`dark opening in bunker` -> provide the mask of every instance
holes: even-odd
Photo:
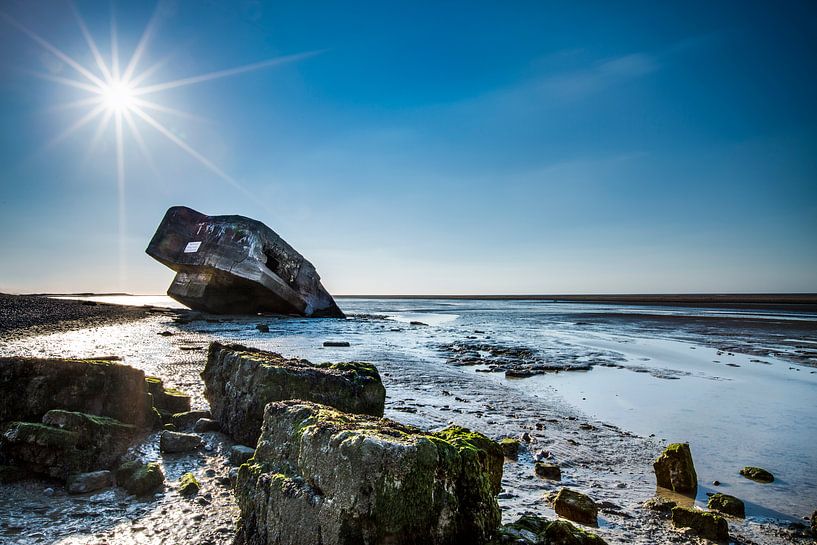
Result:
[[[265,265],[268,269],[277,275],[279,275],[280,264],[272,250],[265,248],[263,252],[266,258]]]

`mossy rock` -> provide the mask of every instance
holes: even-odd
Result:
[[[674,525],[679,528],[689,528],[692,532],[701,537],[714,541],[723,543],[729,541],[728,524],[724,518],[716,514],[686,507],[677,506],[672,509],[672,521]]]
[[[501,518],[496,496],[500,488],[504,457],[498,444],[481,434],[456,426],[432,433],[385,419],[338,411],[330,407],[302,401],[271,402],[266,409],[263,429],[253,458],[239,468],[235,489],[242,516],[239,539],[254,542],[268,535],[280,536],[280,545],[291,545],[321,542],[343,544],[373,543],[416,544],[484,543],[495,533]]]
[[[257,441],[261,428],[265,406],[270,402],[292,399],[300,399],[330,406],[346,412],[382,417],[385,403],[385,388],[376,367],[370,363],[354,362],[315,364],[303,359],[285,358],[281,355],[235,344],[226,345],[214,341],[209,347],[207,362],[202,374],[205,384],[205,395],[211,406],[213,418],[222,424],[222,430],[240,443],[254,445]]]
[[[751,480],[761,483],[770,483],[774,481],[774,477],[772,473],[762,468],[751,466],[746,466],[739,471],[741,475]]]
[[[530,515],[525,515],[515,522],[502,526],[499,530],[498,536],[489,545],[606,545],[605,541],[595,534],[579,528],[565,520],[550,521],[542,517]]]
[[[707,506],[710,510],[714,510],[719,512],[725,514],[740,518],[745,518],[745,506],[743,501],[733,496],[721,493],[716,493],[708,498]]]
[[[519,454],[520,448],[520,443],[518,439],[512,438],[502,438],[498,442],[503,452],[505,458],[512,460],[517,460]]]
[[[191,407],[191,397],[187,394],[175,388],[169,388],[165,386],[163,380],[158,377],[152,376],[146,376],[145,380],[147,391],[151,394],[154,407],[161,413],[165,413],[171,415],[190,411]],[[169,418],[163,415],[162,421],[166,423]]]
[[[211,413],[207,410],[194,410],[173,414],[170,421],[175,425],[178,430],[182,430],[190,428],[201,418],[211,418]]]
[[[557,481],[561,481],[561,470],[558,465],[544,462],[536,462],[534,466],[534,472],[539,478]]]
[[[179,494],[186,496],[191,496],[196,495],[199,491],[201,486],[193,473],[188,472],[188,473],[183,474],[179,481]]]
[[[675,492],[693,494],[697,488],[697,475],[695,470],[689,445],[685,443],[674,443],[667,446],[661,455],[653,463],[658,486],[669,489]]]
[[[817,510],[815,510],[811,516],[810,521],[810,522],[812,533],[816,540],[817,540]]]
[[[131,494],[138,496],[145,496],[159,491],[164,486],[164,475],[159,464],[155,462],[151,462],[146,464],[138,461],[128,461],[119,466],[115,473],[116,481],[118,485],[123,487]]]

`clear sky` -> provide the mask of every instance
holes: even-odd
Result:
[[[152,90],[147,118],[131,115],[135,131],[123,121],[121,179],[117,165],[116,115],[107,110],[66,136],[65,131],[95,108],[81,99],[94,95],[64,80],[91,81],[71,65],[71,58],[101,81],[105,79],[69,3],[9,0],[0,9],[0,291],[118,291],[163,293],[173,274],[143,251],[168,206],[184,204],[207,214],[241,214],[264,221],[313,262],[332,293],[573,293],[817,291],[817,2],[276,2],[234,1],[122,2],[113,4],[122,73],[147,26],[153,29],[133,73],[144,87],[280,58],[230,76]],[[76,8],[111,71],[110,2],[78,2]]]

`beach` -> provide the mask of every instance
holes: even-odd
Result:
[[[0,356],[72,357],[121,356],[125,363],[192,395],[194,409],[207,408],[200,375],[210,341],[230,341],[316,362],[368,361],[376,365],[387,390],[385,417],[426,429],[437,429],[454,422],[494,438],[522,438],[520,459],[506,462],[499,501],[505,523],[525,514],[555,516],[544,496],[564,485],[586,493],[601,506],[598,533],[609,543],[696,543],[697,538],[679,532],[658,513],[642,506],[657,493],[651,464],[668,442],[689,442],[699,477],[697,505],[706,505],[707,492],[720,491],[738,496],[746,502],[747,520],[728,519],[734,543],[812,543],[803,521],[817,506],[813,415],[817,405],[817,315],[807,309],[759,301],[756,305],[678,306],[678,301],[580,301],[467,299],[337,298],[347,320],[262,316],[213,316],[190,312],[162,297],[114,296],[81,301],[4,296]],[[30,480],[6,486],[0,501],[0,538],[9,543],[232,543],[238,511],[227,481],[226,451],[233,443],[219,432],[206,432],[206,447],[196,454],[161,455],[154,432],[135,448],[139,457],[163,463],[169,489],[148,501],[131,499],[117,488],[89,496],[70,496],[53,483]],[[541,480],[533,474],[534,457],[544,451],[562,468],[562,483]],[[175,482],[189,470],[203,482],[200,497],[192,502],[179,495]],[[746,465],[766,466],[777,478],[766,486],[742,478],[737,470]],[[324,347],[324,341],[348,341],[349,347]]]

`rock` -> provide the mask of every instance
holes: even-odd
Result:
[[[20,467],[8,465],[0,465],[0,484],[8,484],[23,480],[26,476],[26,472]]]
[[[165,387],[163,382],[160,378],[148,375],[145,379],[149,393],[152,394],[153,404],[159,411],[174,414],[189,412],[191,408],[191,397],[177,389]]]
[[[419,544],[484,543],[500,524],[500,511],[496,500],[502,476],[503,455],[499,445],[480,434],[456,426],[430,433],[386,419],[340,412],[326,406],[297,400],[270,403],[266,408],[262,433],[252,462],[239,468],[235,491],[242,517],[237,543],[290,545],[337,544]]]
[[[535,474],[541,478],[550,480],[559,481],[561,480],[561,471],[558,465],[544,462],[535,462],[534,469]]]
[[[206,418],[201,418],[194,424],[193,429],[196,432],[202,433],[207,432],[220,431],[221,424],[218,421]]]
[[[11,422],[0,438],[0,447],[5,457],[26,470],[64,480],[71,474],[110,468],[127,449],[137,434],[138,428],[110,418],[53,409],[44,415],[42,423],[22,422]]]
[[[349,347],[350,343],[346,341],[324,341],[323,344],[324,347]]]
[[[255,455],[255,449],[244,445],[235,445],[229,449],[228,459],[229,463],[234,466],[239,466],[245,463]]]
[[[314,266],[273,231],[261,222],[240,216],[207,216],[187,207],[178,206],[169,208],[145,252],[177,273],[168,291],[168,295],[192,309],[220,314],[252,314],[263,312],[322,317],[345,317],[322,284]]]
[[[810,519],[810,524],[813,536],[817,539],[817,510],[815,510]]]
[[[520,443],[518,439],[512,438],[504,438],[499,441],[499,444],[503,451],[503,453],[506,459],[517,460],[520,448]]]
[[[214,416],[222,425],[222,430],[241,443],[255,445],[260,432],[264,408],[268,402],[290,399],[299,399],[325,404],[347,412],[382,416],[385,402],[385,389],[376,368],[371,364],[356,362],[314,365],[306,360],[285,358],[277,354],[237,345],[224,345],[214,341],[209,347],[207,363],[202,374],[205,384],[205,396],[209,402]]]
[[[770,483],[774,481],[774,477],[773,474],[766,470],[758,467],[746,466],[739,471],[741,475],[751,480],[762,483]]]
[[[200,488],[200,484],[196,478],[193,473],[188,472],[182,475],[179,482],[179,494],[186,496],[192,496],[198,494]]]
[[[597,526],[597,521],[598,509],[592,499],[585,495],[567,488],[563,487],[557,493],[553,501],[553,507],[558,515],[573,521],[592,526]]]
[[[70,494],[81,494],[91,492],[112,486],[113,482],[113,475],[111,471],[105,470],[70,475],[67,480],[66,485],[67,492]]]
[[[138,461],[130,461],[124,463],[117,468],[115,475],[117,485],[123,487],[131,494],[138,496],[145,496],[153,493],[161,489],[164,483],[164,475],[159,464],[155,462],[145,464]]]
[[[266,324],[258,324],[255,327],[259,332],[264,333],[269,333],[270,329],[268,325]]]
[[[530,515],[524,515],[515,522],[502,526],[499,530],[499,534],[489,545],[606,545],[605,541],[596,535],[585,531],[564,520],[550,521],[541,517]]]
[[[745,518],[745,507],[743,501],[733,496],[720,493],[716,493],[708,498],[707,507],[711,510],[715,510],[725,514],[740,518]]]
[[[697,488],[697,476],[694,466],[689,445],[685,443],[675,443],[667,446],[661,455],[653,463],[658,486],[682,493],[694,493]]]
[[[421,321],[420,321],[412,320],[414,321],[410,321],[409,325],[412,326],[428,326],[428,324]]]
[[[153,414],[144,384],[144,375],[142,371],[110,359],[50,359],[7,357],[0,359],[0,422],[15,421],[39,422],[46,413],[54,408],[110,417],[125,423],[147,428],[153,424]]]
[[[196,410],[173,414],[171,418],[174,425],[180,430],[193,427],[192,426],[202,418],[207,419],[212,419],[212,415],[210,411],[206,410]]]
[[[654,497],[649,499],[642,504],[643,507],[650,510],[662,513],[670,513],[673,508],[677,506],[677,502],[663,498],[659,496],[660,497]]]
[[[719,515],[694,509],[677,506],[672,509],[672,521],[674,525],[679,528],[690,528],[692,532],[701,537],[718,542],[726,542],[729,540],[728,525],[725,519]]]
[[[201,437],[195,434],[184,433],[168,431],[163,431],[160,436],[160,451],[168,453],[173,453],[188,452],[196,449],[200,447],[202,443]]]

